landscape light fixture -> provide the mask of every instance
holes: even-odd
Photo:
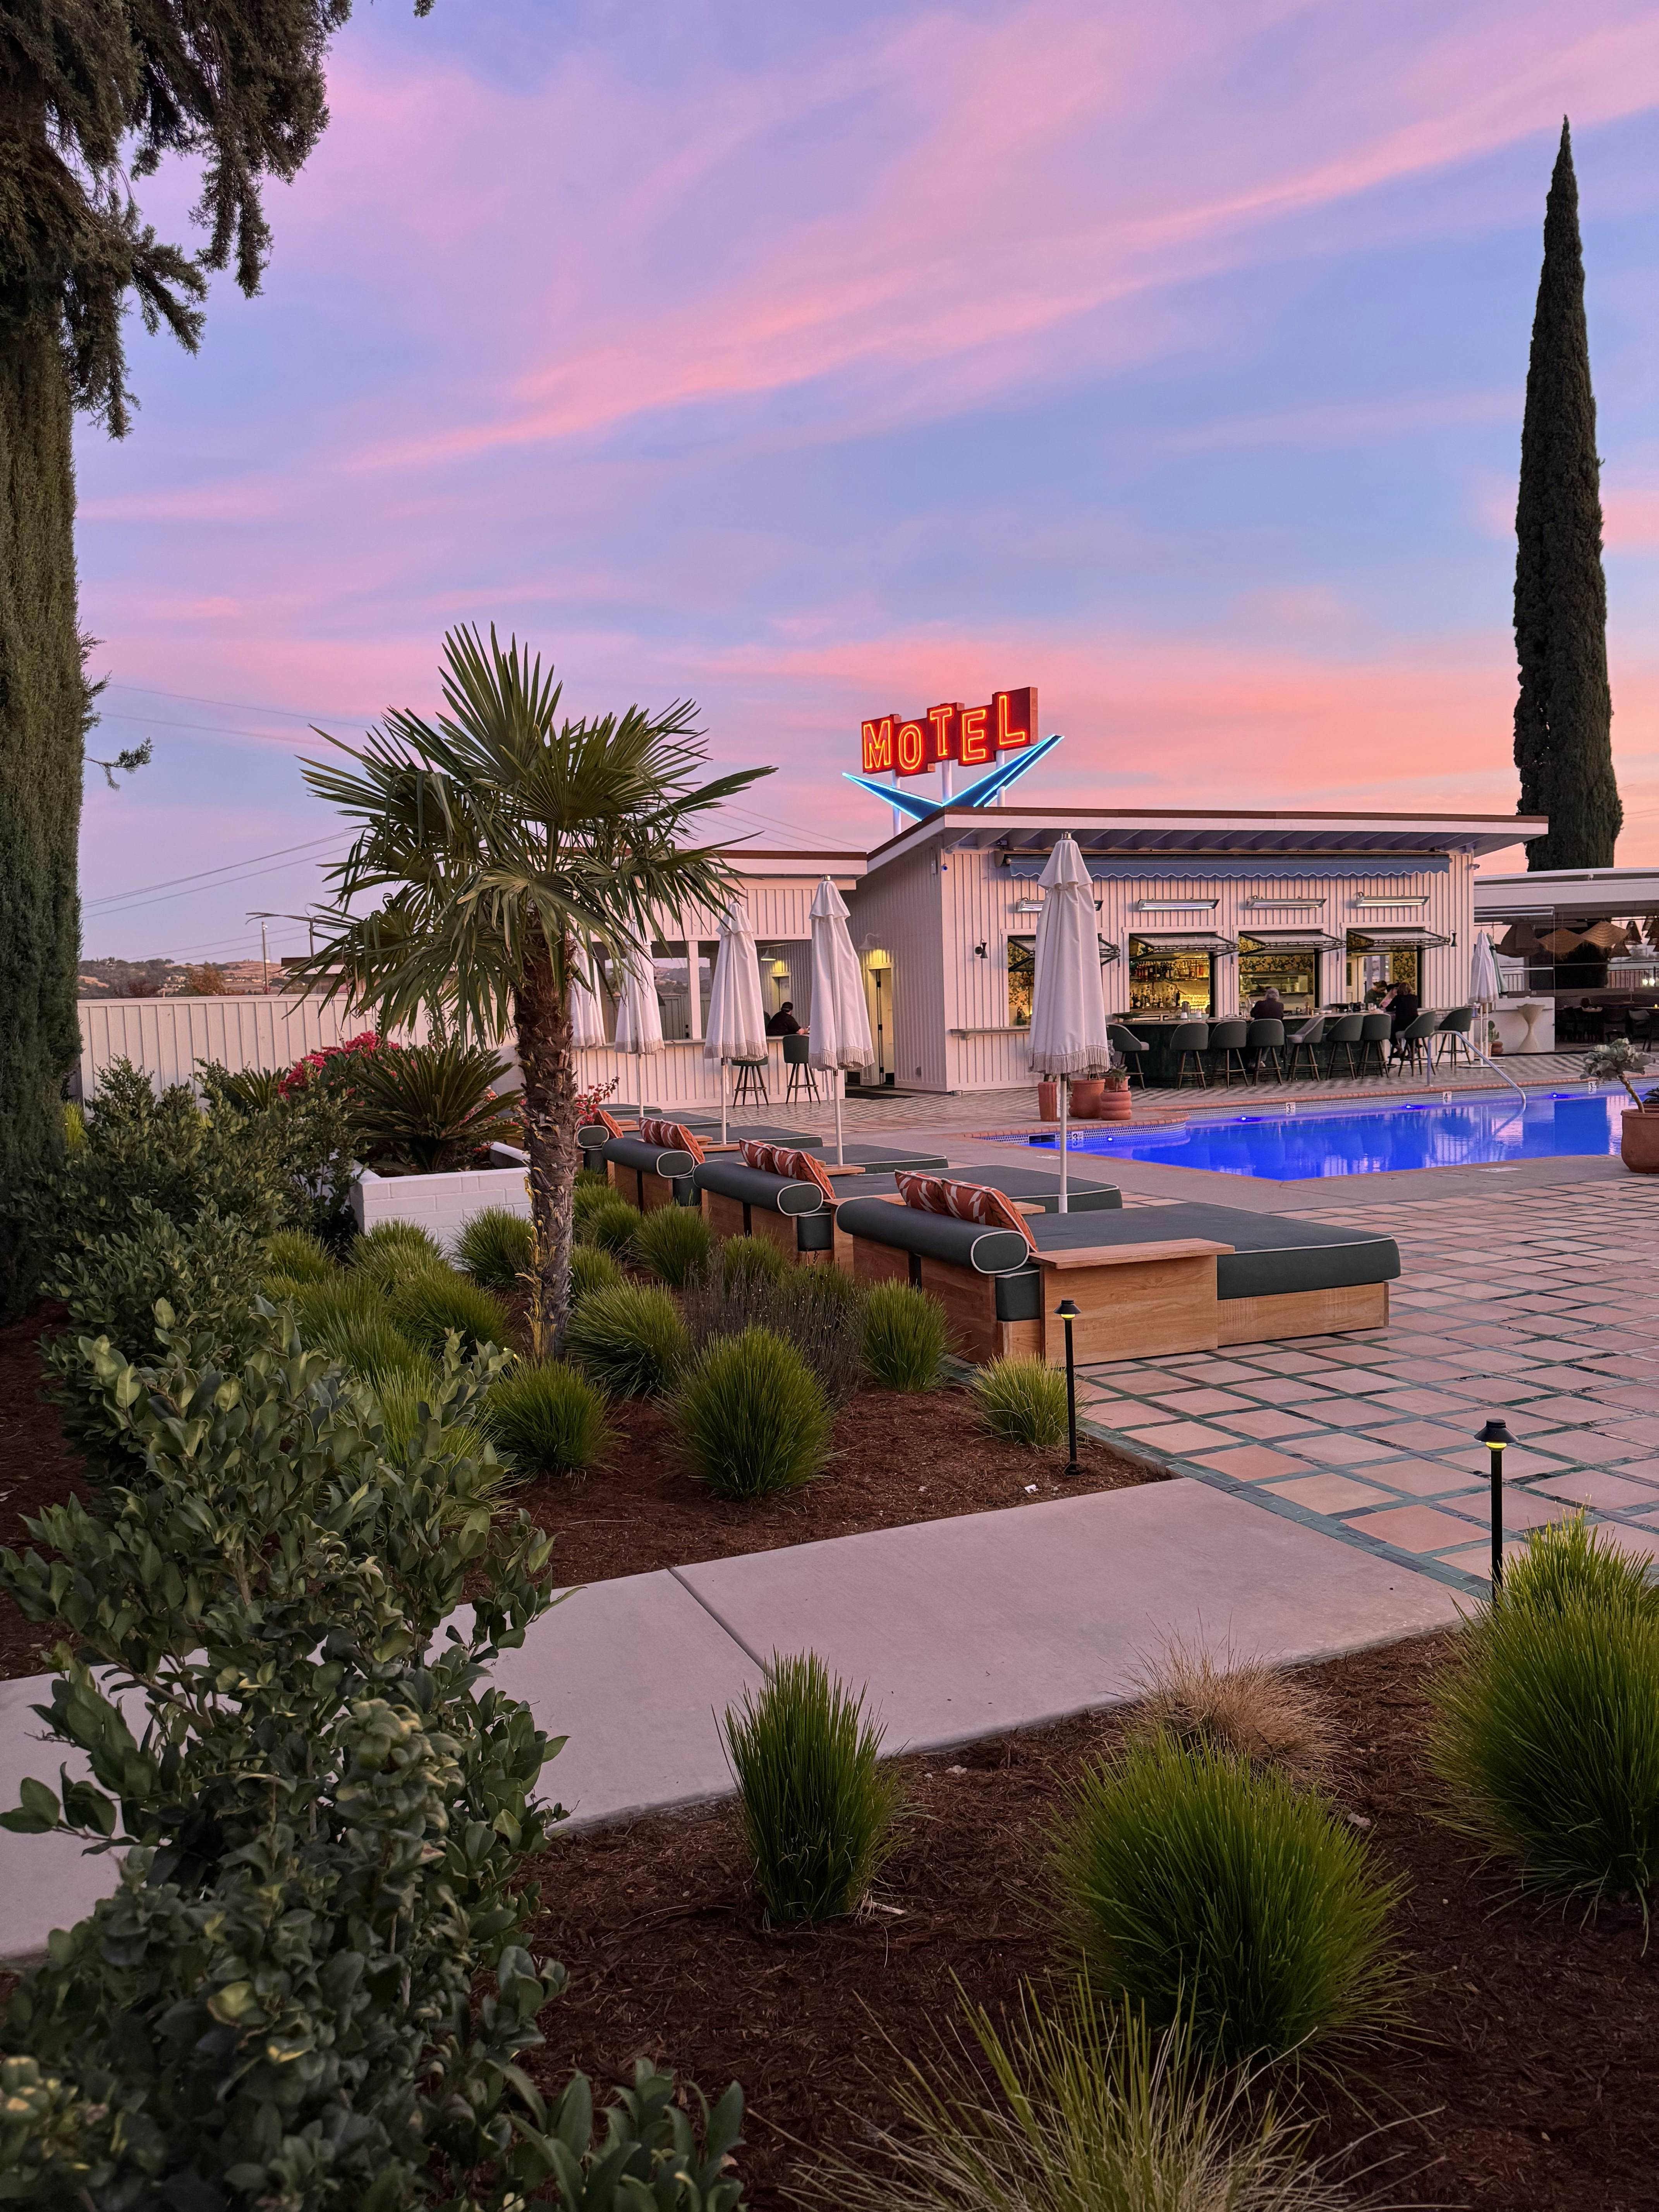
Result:
[[[1503,1419],[1489,1418],[1477,1439],[1489,1447],[1491,1495],[1490,1514],[1491,1533],[1491,1578],[1494,1597],[1501,1588],[1503,1573],[1503,1451],[1513,1441]]]
[[[1069,1456],[1064,1476],[1069,1480],[1079,1480],[1081,1473],[1078,1456],[1073,1331],[1073,1323],[1080,1310],[1073,1300],[1066,1298],[1056,1308],[1057,1316],[1063,1321],[1065,1334],[1068,1439]]]

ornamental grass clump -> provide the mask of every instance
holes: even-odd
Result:
[[[265,1239],[264,1249],[270,1276],[294,1283],[312,1283],[331,1281],[339,1276],[339,1265],[318,1237],[306,1231],[282,1230]]]
[[[641,1212],[613,1192],[602,1201],[586,1208],[573,1225],[577,1240],[605,1250],[620,1258],[629,1255],[642,1220]]]
[[[684,1326],[673,1297],[663,1288],[621,1283],[587,1292],[574,1308],[565,1341],[566,1354],[611,1397],[630,1398],[657,1395],[672,1386],[690,1349]]]
[[[365,1315],[344,1315],[320,1321],[301,1333],[307,1349],[322,1352],[344,1371],[380,1389],[399,1379],[416,1390],[429,1388],[436,1371],[433,1358],[401,1332],[385,1312]]]
[[[1641,1576],[1596,1534],[1572,1528],[1537,1531],[1494,1600],[1468,1624],[1433,1692],[1437,1713],[1430,1742],[1430,1762],[1448,1790],[1447,1820],[1510,1863],[1523,1883],[1554,1890],[1593,1913],[1606,1901],[1631,1899],[1647,1919],[1659,1870],[1659,1601]]]
[[[864,1714],[863,1698],[831,1676],[817,1654],[775,1657],[764,1687],[725,1713],[724,1731],[757,1891],[770,1925],[815,1923],[850,1913],[860,1904],[892,1845],[891,1829],[899,1798],[896,1776],[878,1764],[883,1729]]]
[[[594,1291],[623,1285],[626,1279],[621,1267],[611,1254],[596,1246],[574,1244],[570,1257],[569,1295],[573,1312],[582,1299]]]
[[[365,1279],[387,1289],[421,1269],[447,1265],[441,1246],[428,1231],[415,1224],[396,1220],[382,1223],[355,1242],[349,1255],[351,1267]]]
[[[845,1405],[863,1380],[861,1340],[864,1291],[848,1273],[835,1266],[800,1266],[775,1275],[764,1269],[738,1265],[729,1273],[715,1264],[689,1283],[681,1294],[681,1306],[694,1348],[701,1351],[718,1338],[735,1336],[755,1326],[769,1329],[793,1344],[834,1406]]]
[[[946,1322],[943,1306],[931,1295],[904,1285],[883,1283],[869,1291],[863,1312],[861,1355],[866,1373],[876,1387],[913,1393],[937,1388],[947,1348]]]
[[[832,1413],[825,1393],[794,1346],[770,1330],[757,1328],[711,1343],[687,1371],[674,1400],[674,1417],[684,1458],[692,1474],[719,1498],[753,1500],[802,1486],[822,1470],[827,1454]]]
[[[719,1249],[719,1270],[723,1285],[730,1291],[737,1283],[756,1277],[772,1281],[781,1280],[791,1271],[791,1262],[781,1248],[769,1238],[747,1235],[724,1239]]]
[[[1067,1439],[1067,1396],[1064,1373],[1033,1355],[996,1358],[975,1373],[971,1385],[981,1423],[994,1436],[1032,1449],[1048,1449],[1063,1444]]]
[[[449,1334],[459,1335],[464,1351],[489,1344],[504,1347],[511,1342],[511,1320],[501,1300],[481,1285],[443,1265],[412,1273],[393,1286],[388,1305],[395,1324],[410,1340],[436,1357],[441,1352]]]
[[[681,1289],[708,1265],[713,1238],[700,1209],[673,1205],[659,1207],[637,1218],[630,1248],[630,1257],[672,1289]]]
[[[1091,1981],[1102,1996],[1139,2008],[1160,2033],[1186,2018],[1201,2053],[1227,2065],[1336,2051],[1381,2033],[1396,2014],[1397,1969],[1388,1948],[1388,1924],[1400,1887],[1370,1875],[1363,1845],[1322,1798],[1244,1759],[1158,1737],[1127,1747],[1086,1771],[1057,1839],[1055,1866],[1063,1911]]]
[[[1102,2009],[1085,1978],[1046,1999],[1027,1986],[1013,2017],[1000,2021],[977,2006],[933,2061],[907,2065],[888,2086],[900,2124],[877,2132],[868,2165],[833,2153],[811,2172],[808,2201],[829,2212],[1348,2212],[1357,2201],[1309,2153],[1310,2124],[1291,2117],[1247,2075],[1217,2078],[1180,2027],[1158,2033],[1129,2005]]]
[[[1316,1784],[1328,1772],[1335,1749],[1335,1735],[1317,1692],[1304,1677],[1250,1658],[1218,1657],[1206,1648],[1174,1639],[1140,1674],[1140,1700],[1128,1718],[1129,1734],[1137,1741],[1163,1735],[1190,1749],[1208,1748],[1242,1758],[1258,1769],[1277,1769],[1298,1784]]]
[[[522,1473],[542,1474],[584,1474],[601,1458],[612,1439],[604,1395],[588,1377],[564,1362],[554,1361],[540,1365],[521,1364],[501,1376],[491,1387],[483,1406],[483,1422],[486,1433]]]
[[[459,1266],[477,1282],[493,1292],[513,1291],[532,1271],[533,1261],[533,1233],[530,1219],[503,1206],[491,1206],[473,1214],[464,1224],[457,1237],[454,1255]]]

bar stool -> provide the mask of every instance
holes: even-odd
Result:
[[[1470,1038],[1475,1010],[1472,1005],[1454,1010],[1443,1017],[1435,1041],[1438,1047],[1436,1057],[1438,1065],[1458,1064],[1460,1058],[1471,1065],[1476,1064],[1476,1057],[1470,1047]]]
[[[1395,1037],[1394,1062],[1402,1066],[1410,1066],[1427,1073],[1431,1065],[1432,1040],[1440,1028],[1443,1018],[1438,1012],[1422,1013]]]
[[[1324,1017],[1321,1016],[1311,1018],[1289,1038],[1289,1055],[1285,1073],[1286,1081],[1294,1081],[1297,1076],[1298,1055],[1307,1054],[1309,1080],[1318,1080],[1321,1073],[1318,1063],[1317,1046],[1322,1039],[1325,1025]]]
[[[809,1064],[810,1037],[805,1032],[784,1036],[782,1039],[782,1058],[788,1073],[785,1103],[794,1099],[801,1090],[815,1103],[819,1097],[815,1072]]]
[[[1145,1078],[1139,1063],[1139,1057],[1148,1052],[1149,1045],[1123,1024],[1109,1024],[1109,1040],[1115,1051],[1123,1059],[1129,1084],[1138,1079],[1145,1090]]]
[[[1359,1077],[1364,1078],[1369,1059],[1375,1058],[1376,1073],[1381,1077],[1387,1074],[1383,1047],[1392,1037],[1392,1020],[1386,1012],[1376,1012],[1361,1017]]]
[[[1170,1036],[1168,1051],[1175,1056],[1177,1073],[1176,1088],[1182,1087],[1187,1079],[1188,1062],[1192,1062],[1200,1087],[1209,1087],[1203,1057],[1209,1042],[1209,1025],[1203,1022],[1184,1022],[1176,1025]]]
[[[1237,1061],[1240,1080],[1247,1080],[1249,1073],[1243,1055],[1249,1025],[1248,1020],[1239,1019],[1212,1024],[1209,1033],[1209,1049],[1212,1068],[1215,1067],[1219,1056],[1218,1078],[1225,1085],[1231,1085],[1233,1063]]]
[[[1276,1080],[1284,1080],[1283,1052],[1286,1031],[1281,1020],[1264,1018],[1249,1022],[1245,1042],[1247,1050],[1253,1054],[1253,1080],[1259,1084],[1264,1059],[1270,1059],[1274,1064]]]
[[[1340,1047],[1346,1053],[1347,1073],[1351,1079],[1356,1074],[1354,1047],[1362,1041],[1364,1016],[1348,1013],[1327,1025],[1322,1039],[1327,1049],[1326,1072],[1328,1076],[1334,1073],[1334,1054]]]
[[[738,1106],[746,1101],[757,1103],[770,1103],[767,1082],[768,1061],[763,1058],[757,1060],[738,1060],[730,1064],[739,1072],[731,1103]]]

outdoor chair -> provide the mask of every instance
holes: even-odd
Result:
[[[1326,1073],[1330,1076],[1335,1073],[1335,1056],[1339,1048],[1345,1053],[1347,1075],[1352,1079],[1356,1073],[1355,1047],[1362,1042],[1364,1016],[1348,1013],[1327,1025],[1322,1040],[1326,1048]]]
[[[1272,1060],[1275,1080],[1284,1080],[1283,1050],[1285,1040],[1285,1024],[1279,1019],[1264,1018],[1252,1020],[1248,1026],[1245,1048],[1253,1055],[1251,1064],[1253,1082],[1261,1082],[1264,1060]]]
[[[1293,1082],[1297,1078],[1299,1056],[1306,1054],[1308,1079],[1317,1081],[1321,1074],[1317,1048],[1323,1036],[1325,1024],[1324,1017],[1315,1017],[1288,1038],[1289,1052],[1285,1069],[1285,1080]]]
[[[1628,1018],[1627,1029],[1631,1042],[1644,1045],[1651,1040],[1654,1017],[1652,1010],[1638,1010],[1633,1009]]]
[[[1182,1086],[1187,1079],[1188,1061],[1196,1072],[1196,1079],[1200,1087],[1207,1087],[1208,1079],[1205,1069],[1203,1056],[1208,1048],[1210,1033],[1208,1024],[1202,1022],[1185,1022],[1176,1024],[1170,1036],[1169,1052],[1175,1056],[1177,1089]]]
[[[1461,1060],[1473,1065],[1478,1064],[1470,1041],[1476,1010],[1472,1005],[1453,1010],[1445,1015],[1431,1047],[1437,1066],[1457,1065]]]
[[[1367,1071],[1368,1063],[1374,1060],[1376,1073],[1380,1077],[1387,1073],[1384,1049],[1392,1039],[1392,1021],[1388,1012],[1378,1011],[1361,1016],[1360,1046],[1358,1073],[1362,1079]]]
[[[1110,1024],[1109,1027],[1109,1040],[1114,1050],[1123,1060],[1130,1084],[1139,1079],[1144,1091],[1146,1079],[1139,1067],[1139,1057],[1150,1050],[1147,1042],[1122,1024]]]
[[[735,1060],[730,1063],[738,1073],[731,1103],[737,1106],[747,1101],[770,1104],[767,1079],[769,1062],[763,1059]]]
[[[782,1041],[782,1058],[788,1073],[785,1103],[794,1099],[800,1091],[815,1102],[819,1098],[815,1072],[807,1062],[811,1040],[805,1032],[785,1036]]]
[[[1240,1080],[1248,1080],[1249,1072],[1243,1056],[1249,1025],[1246,1019],[1225,1021],[1212,1024],[1209,1034],[1209,1049],[1212,1068],[1223,1084],[1230,1085],[1232,1079],[1232,1066],[1237,1062]]]
[[[1443,1016],[1436,1012],[1424,1012],[1395,1036],[1390,1066],[1402,1068],[1409,1066],[1426,1073],[1431,1066],[1432,1040],[1440,1029]]]

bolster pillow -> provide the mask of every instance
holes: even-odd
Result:
[[[875,1198],[850,1198],[839,1202],[836,1224],[854,1237],[989,1275],[1002,1275],[1024,1267],[1031,1248],[1023,1233],[927,1212]]]
[[[791,1216],[817,1212],[825,1205],[823,1191],[817,1183],[766,1173],[723,1157],[704,1161],[693,1170],[696,1187],[751,1206]]]
[[[609,1139],[604,1149],[604,1158],[616,1164],[669,1180],[689,1174],[694,1166],[690,1154],[683,1149],[663,1147],[632,1138],[624,1137]]]

